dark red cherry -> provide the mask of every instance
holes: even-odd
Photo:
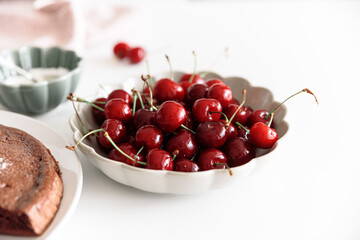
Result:
[[[208,87],[212,87],[210,86],[217,84],[221,84],[225,85],[225,84],[222,80],[218,79],[210,79],[206,81],[206,85],[207,83]]]
[[[194,114],[190,111],[187,111],[187,116],[185,122],[183,123],[185,127],[186,127],[190,129],[194,129],[195,125],[195,121],[193,115]]]
[[[265,123],[263,124],[268,125],[270,121],[271,117],[268,111],[259,109],[252,112],[248,119],[248,126],[252,127],[255,123],[260,122]],[[274,127],[274,121],[272,121],[271,126],[273,129]]]
[[[106,119],[104,111],[102,111],[94,107],[92,107],[92,115],[94,119],[99,125],[103,123],[105,120]],[[105,104],[107,100],[106,98],[97,98],[93,103],[99,107],[104,109],[105,105]],[[95,103],[98,102],[105,102],[104,104],[100,103]]]
[[[186,93],[185,99],[186,103],[190,106],[197,100],[201,98],[206,98],[209,89],[207,85],[203,84],[193,84],[193,85],[189,87]]]
[[[147,150],[155,148],[159,148],[162,146],[163,140],[163,134],[161,130],[157,127],[153,125],[145,125],[138,129],[135,136],[135,142],[136,146],[140,148],[140,147],[144,146]]]
[[[133,121],[135,128],[138,129],[143,126],[148,125],[155,125],[156,123],[155,117],[156,113],[155,111],[151,111],[148,109],[140,109],[135,112],[135,113]]]
[[[127,104],[131,105],[133,101],[131,95],[125,91],[121,89],[115,89],[117,90],[113,90],[108,96],[108,100],[114,99],[115,98],[119,98],[124,100]]]
[[[176,159],[174,162],[174,171],[187,172],[198,172],[199,170],[199,166],[194,162],[188,159],[184,158],[179,158],[181,159]]]
[[[189,87],[193,85],[194,83],[186,81],[181,82],[179,83],[182,88],[184,89],[184,93],[186,93]]]
[[[249,138],[252,144],[259,148],[268,149],[272,147],[278,139],[278,135],[276,131],[272,128],[268,127],[268,126],[261,122],[256,122],[251,128],[249,134]]]
[[[248,120],[253,111],[251,107],[247,106],[242,106],[239,111],[238,110],[232,121],[233,123],[238,122],[243,125],[247,125]],[[223,113],[230,119],[238,108],[240,106],[237,104],[233,104],[233,103],[231,104],[223,110]]]
[[[192,82],[193,84],[198,83],[205,83],[205,80],[201,78],[198,74],[195,74],[192,80]],[[194,74],[185,74],[183,75],[182,75],[179,81],[180,83],[183,82],[189,82],[191,78],[191,76]]]
[[[198,161],[198,165],[201,171],[203,171],[213,169],[224,169],[227,167],[224,165],[228,163],[226,155],[221,151],[217,149],[211,148],[213,149],[207,149],[200,154]]]
[[[226,108],[227,106],[231,104],[232,98],[232,93],[231,89],[227,85],[217,83],[219,84],[215,84],[210,87],[207,95],[209,99],[210,98],[216,99],[221,103],[222,107],[222,108]]]
[[[238,137],[241,137],[247,139],[249,138],[249,133],[250,129],[246,126],[245,127],[244,125],[245,129],[239,126],[237,126]]]
[[[133,48],[129,51],[128,56],[130,60],[130,62],[136,64],[134,63],[138,63],[142,61],[145,57],[146,53],[144,49],[140,47],[137,47]]]
[[[149,169],[160,170],[167,170],[172,171],[173,169],[173,160],[170,154],[164,150],[160,149],[152,149],[150,150],[149,150],[146,156],[147,162],[147,166],[145,166]]]
[[[177,133],[168,140],[165,147],[166,151],[172,153],[178,150],[179,152],[176,157],[183,158],[190,158],[196,153],[197,149],[197,143],[194,134],[185,129],[180,129]]]
[[[134,161],[133,161],[121,153],[116,149],[115,148],[111,150],[109,154],[109,158],[116,161],[125,163],[132,166],[140,167],[144,167],[145,165],[140,163],[145,163],[144,155],[142,153],[138,154],[139,149],[136,148],[133,144],[127,143],[122,143],[117,145],[117,147],[125,153],[131,158],[136,160],[135,164],[134,166]]]
[[[106,120],[105,120],[101,126],[101,127],[104,131],[100,132],[98,136],[98,141],[101,146],[106,148],[109,149],[113,148],[112,144],[109,141],[104,135],[105,131],[107,132],[108,132],[109,136],[113,141],[115,144],[119,144],[127,139],[127,131],[124,125],[121,121],[114,119],[108,119]]]
[[[231,104],[235,104],[240,105],[240,102],[235,98],[233,98]]]
[[[155,82],[154,86],[153,91],[154,98],[158,100],[161,103],[170,100],[178,101],[179,102],[183,101],[185,94],[184,90],[179,84],[174,81],[170,79],[165,78]]]
[[[166,133],[172,133],[178,128],[185,122],[187,114],[185,108],[180,104],[174,101],[166,101],[160,105],[156,113],[155,117],[157,126],[163,131]]]
[[[224,145],[227,139],[227,135],[228,133],[225,127],[224,123],[217,121],[207,121],[199,124],[196,130],[196,137],[200,145],[206,148],[219,148]]]
[[[228,161],[230,167],[234,167],[242,165],[250,161],[251,160],[255,157],[255,148],[246,139],[238,137],[231,139],[225,144],[224,149],[223,149]]]
[[[201,99],[196,100],[193,105],[192,110],[194,117],[197,122],[216,121],[220,120],[221,114],[219,113],[212,113],[215,112],[221,112],[222,110],[221,104],[218,100],[214,99],[205,98],[201,98]]]
[[[121,42],[118,43],[114,46],[113,51],[116,56],[121,59],[122,59],[129,55],[128,54],[131,48],[130,47],[127,43]]]
[[[227,133],[227,140],[234,138],[238,136],[238,131],[234,124],[233,123],[229,123],[228,127],[226,127]],[[220,121],[224,124],[225,124],[225,121]]]
[[[107,102],[104,109],[105,115],[107,119],[116,119],[121,121],[125,124],[129,123],[131,121],[132,117],[132,112],[130,106],[122,99],[116,98]]]

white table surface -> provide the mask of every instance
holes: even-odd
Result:
[[[144,46],[149,52],[150,69],[152,73],[167,71],[168,67],[164,57],[165,52],[171,57],[175,69],[191,72],[193,67],[192,49],[198,52],[198,70],[205,70],[225,47],[229,47],[229,56],[218,63],[212,70],[224,76],[243,76],[253,84],[271,89],[277,101],[281,101],[291,94],[306,87],[312,90],[320,100],[318,107],[310,95],[302,94],[287,103],[288,112],[286,118],[290,126],[289,131],[268,164],[245,181],[228,188],[197,195],[183,196],[148,193],[124,186],[108,178],[93,166],[79,153],[84,173],[83,189],[79,203],[69,222],[54,235],[54,239],[255,239],[360,239],[360,129],[359,125],[360,53],[360,1],[254,1],[210,1],[178,2],[173,6],[162,4],[149,5],[144,0],[141,4],[131,4],[130,13],[124,17],[120,27],[99,46],[88,48],[85,53],[85,67],[81,82],[76,92],[80,96],[88,96],[97,91],[99,85],[121,81],[127,77],[146,73],[145,63],[130,65],[113,59],[112,48],[116,40],[124,40],[132,44]],[[74,113],[69,101],[47,114],[34,117],[61,133],[72,143],[72,134],[67,119]]]

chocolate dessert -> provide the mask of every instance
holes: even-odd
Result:
[[[0,233],[7,234],[34,236],[41,235],[50,224],[59,208],[63,192],[63,184],[59,167],[57,162],[46,147],[41,142],[25,132],[18,129],[7,127],[0,125]]]

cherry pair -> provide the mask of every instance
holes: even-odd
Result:
[[[141,47],[133,47],[135,48],[130,47],[127,43],[123,42],[119,42],[114,46],[113,51],[116,57],[120,59],[124,59],[127,58],[131,61],[129,62],[133,63],[133,64],[141,62],[144,58],[146,54],[144,49]]]

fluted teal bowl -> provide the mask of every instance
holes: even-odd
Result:
[[[82,60],[74,51],[67,50],[56,47],[45,48],[33,47],[23,47],[16,50],[3,50],[0,54],[1,57],[28,71],[32,68],[65,68],[70,71],[64,75],[48,81],[43,81],[30,84],[9,85],[5,83],[6,79],[17,74],[15,71],[0,65],[0,103],[10,110],[21,113],[28,114],[40,114],[51,110],[55,108],[64,101],[70,92],[74,92],[79,82],[83,67]]]

